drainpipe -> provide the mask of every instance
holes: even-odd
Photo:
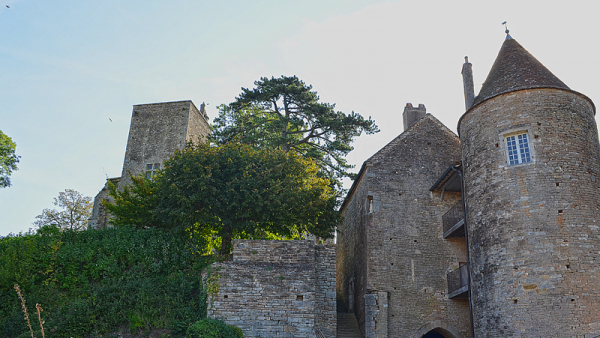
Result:
[[[466,215],[467,207],[466,199],[465,197],[466,193],[465,188],[462,171],[461,169],[457,169],[456,166],[452,166],[452,170],[458,173],[461,181],[461,191],[462,189],[461,197],[461,201],[463,205],[463,212],[464,226],[465,230],[464,233],[467,251],[468,287],[468,293],[469,307],[471,327],[472,338],[475,338],[474,325],[473,317],[472,294],[471,282],[470,265],[469,241],[467,228],[468,224]]]

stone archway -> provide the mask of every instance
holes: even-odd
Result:
[[[413,336],[413,338],[465,338],[463,334],[459,330],[452,326],[448,324],[441,321],[433,321],[421,327]]]

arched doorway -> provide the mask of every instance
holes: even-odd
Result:
[[[434,321],[425,325],[418,330],[414,333],[413,338],[464,338],[463,334],[453,326],[448,324],[441,321]]]
[[[422,336],[422,338],[454,338],[454,336],[447,336],[434,330],[432,331],[431,331]]]

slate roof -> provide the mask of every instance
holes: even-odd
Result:
[[[516,41],[508,36],[503,44],[486,80],[483,84],[478,96],[474,100],[472,107],[476,106],[486,100],[501,94],[524,89],[537,88],[555,88],[571,90],[571,89],[553,74],[541,63]]]

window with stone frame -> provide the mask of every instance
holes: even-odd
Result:
[[[146,165],[146,178],[150,179],[154,178],[153,177],[157,172],[160,168],[160,163],[151,163]]]
[[[531,162],[532,161],[532,157],[529,139],[527,132],[521,132],[505,136],[507,151],[507,159],[509,165],[513,165]]]

